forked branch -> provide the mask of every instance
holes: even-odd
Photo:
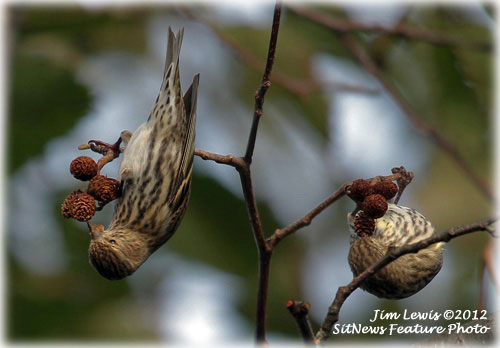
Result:
[[[254,193],[250,166],[252,162],[259,123],[260,119],[263,114],[264,97],[271,84],[270,80],[275,56],[281,15],[281,2],[277,1],[275,6],[270,41],[265,70],[259,87],[255,95],[255,102],[253,118],[245,154],[243,157],[235,157],[231,155],[221,155],[208,152],[201,150],[196,150],[194,154],[205,160],[212,160],[218,163],[228,165],[234,167],[239,174],[245,201],[254,238],[257,246],[259,263],[258,274],[257,308],[256,319],[256,341],[261,344],[266,342],[266,331],[267,301],[269,281],[269,275],[272,250],[268,248],[265,238]]]

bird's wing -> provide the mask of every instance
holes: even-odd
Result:
[[[176,176],[176,185],[179,191],[182,191],[181,187],[189,183],[191,177],[195,144],[195,131],[196,117],[197,97],[197,93],[199,82],[199,74],[194,76],[192,84],[186,93],[183,98],[186,112],[186,134],[182,150],[181,162],[179,167],[179,171]]]
[[[179,164],[174,167],[177,172],[172,173],[172,190],[169,191],[167,201],[171,205],[177,206],[181,204],[188,191],[187,187],[190,183],[193,161],[196,117],[197,93],[199,82],[199,75],[195,76],[190,87],[183,98],[180,83],[179,58],[183,37],[183,29],[180,29],[176,37],[169,27],[167,50],[163,79],[155,106],[147,122],[153,128],[160,121],[165,122],[169,125],[166,129],[169,138],[172,144],[174,143],[174,138],[180,139],[181,143],[175,152],[175,156],[179,156],[179,160],[174,161]],[[168,120],[160,120],[161,117],[166,117]]]

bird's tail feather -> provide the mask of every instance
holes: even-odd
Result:
[[[182,27],[178,32],[176,37],[173,32],[169,26],[168,33],[168,38],[166,58],[164,70],[164,76],[160,91],[164,91],[166,87],[167,81],[171,80],[170,81],[170,86],[173,87],[173,83],[175,83],[175,80],[179,81],[179,58],[183,37],[184,30]]]

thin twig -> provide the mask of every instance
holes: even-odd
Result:
[[[309,8],[287,4],[287,8],[299,15],[319,23],[337,32],[345,33],[356,32],[374,32],[401,37],[411,40],[415,40],[427,42],[431,44],[452,47],[460,47],[484,51],[492,51],[493,45],[488,42],[476,42],[468,40],[458,39],[451,38],[428,29],[408,26],[403,24],[400,24],[394,27],[386,27],[376,24],[365,24],[337,17],[330,16],[322,12]]]
[[[287,237],[301,228],[310,225],[313,219],[325,209],[334,202],[340,198],[345,195],[345,190],[348,184],[342,184],[339,189],[327,198],[302,218],[291,224],[281,229],[277,229],[271,237],[267,240],[269,248],[273,249],[277,246],[280,241]]]
[[[310,304],[298,301],[289,300],[286,306],[287,308],[294,318],[297,324],[299,330],[304,341],[304,343],[316,345],[319,341],[315,337],[309,317],[308,312],[309,314]]]
[[[267,239],[268,247],[273,250],[279,243],[281,241],[303,227],[310,225],[313,219],[330,205],[345,195],[348,188],[352,183],[344,183],[332,194],[319,204],[303,217],[295,222],[283,228],[275,230],[272,236]],[[392,170],[394,174],[386,176],[379,176],[367,179],[373,186],[376,182],[383,181],[393,181],[397,179],[398,183],[400,179],[409,175],[408,173],[414,174],[412,172],[408,172],[401,166],[397,171]]]
[[[339,287],[332,305],[331,305],[320,329],[315,337],[321,341],[326,340],[331,334],[333,325],[338,321],[340,309],[349,295],[360,286],[362,282],[382,268],[405,254],[414,253],[431,245],[440,242],[447,242],[454,238],[473,232],[486,230],[489,226],[498,220],[498,216],[493,216],[471,224],[455,227],[418,242],[391,249],[380,260],[373,264],[351,281],[348,285]]]
[[[240,157],[235,157],[231,154],[227,155],[222,155],[209,152],[198,149],[196,149],[194,153],[194,154],[198,156],[204,160],[210,160],[220,164],[224,164],[237,168],[241,167],[245,164],[244,163]]]
[[[275,56],[280,21],[281,13],[281,1],[277,1],[275,6],[272,29],[266,66],[261,82],[260,86],[256,93],[255,98],[254,114],[253,121],[247,145],[246,152],[244,157],[246,162],[250,164],[252,160],[255,144],[258,126],[261,117],[263,113],[263,108],[264,98],[267,91],[271,84],[270,79]]]

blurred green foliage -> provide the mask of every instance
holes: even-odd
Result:
[[[305,95],[299,95],[291,93],[280,84],[274,83],[273,88],[269,90],[269,97],[276,101],[284,100],[290,106],[303,115],[307,115],[307,120],[326,140],[327,134],[328,109],[324,94],[319,89],[314,87],[315,81],[311,70],[310,61],[313,55],[319,52],[333,53],[332,46],[327,44],[331,35],[317,26],[291,15],[287,19],[287,25],[280,27],[279,47],[276,54],[273,71],[286,76],[291,81],[304,85]],[[231,27],[226,30],[232,39],[242,43],[247,51],[260,58],[263,65],[266,59],[269,43],[269,30],[260,30],[244,27]],[[246,66],[241,66],[244,70],[241,92],[241,96],[253,96],[256,88],[260,83],[262,76],[258,73]],[[242,98],[249,107],[253,107],[254,98]],[[263,38],[256,41],[256,37]],[[294,57],[293,61],[288,57]]]
[[[10,112],[11,116],[8,137],[8,147],[16,150],[15,154],[10,154],[8,167],[10,172],[14,172],[18,168],[28,159],[40,153],[43,149],[43,145],[55,136],[61,135],[73,126],[78,119],[85,114],[88,109],[90,98],[85,88],[75,82],[71,71],[57,66],[44,58],[30,57],[20,54],[15,54],[11,68]],[[61,93],[54,93],[54,91],[61,91]]]
[[[151,15],[171,9],[131,8],[106,8],[90,11],[75,7],[40,7],[16,6],[9,9],[11,44],[9,72],[8,167],[10,177],[27,161],[39,155],[48,141],[67,132],[92,106],[92,99],[87,90],[75,81],[74,72],[79,62],[89,54],[116,49],[140,52],[145,49],[145,26]],[[57,193],[53,198],[54,214],[63,228],[69,260],[67,271],[54,278],[28,273],[8,251],[7,333],[10,340],[138,340],[158,340],[157,333],[140,318],[144,310],[132,299],[131,290],[125,281],[109,282],[96,276],[87,259],[86,250],[88,239],[83,227],[60,217],[59,210],[65,193]],[[359,35],[358,39],[422,117],[456,144],[467,161],[486,179],[492,182],[492,134],[488,129],[491,124],[493,53],[462,48],[439,47],[426,43],[379,35],[371,36]],[[168,247],[189,259],[208,264],[244,279],[244,292],[238,308],[253,328],[256,297],[257,254],[243,201],[213,179],[197,175],[193,179],[192,197],[186,217]],[[442,151],[435,149],[425,173],[419,173],[426,183],[418,188],[418,202],[434,213],[431,218],[439,230],[483,217],[493,208]],[[309,60],[318,52],[350,58],[334,33],[286,11],[281,30],[274,70],[291,78],[308,81],[313,79]],[[284,306],[287,300],[303,298],[301,291],[301,260],[306,248],[299,238],[290,238],[280,246],[273,258],[269,299],[269,330],[296,338],[298,333]],[[487,41],[492,39],[489,32],[451,8],[445,7],[411,8],[401,21],[407,25],[422,26],[457,37]],[[450,302],[457,308],[474,308],[476,298],[471,298],[463,283],[475,280],[482,250],[487,240],[485,235],[471,235],[452,242],[457,254],[466,256],[454,258],[463,271],[455,276],[456,292]],[[325,141],[332,135],[328,133],[328,104],[324,93],[318,90],[299,98],[275,83],[267,95],[267,100],[283,101],[303,115]],[[223,28],[224,32],[264,62],[267,49],[269,31],[240,26]],[[254,91],[260,82],[260,74],[241,64],[243,73],[239,92],[242,102],[252,107]],[[279,226],[266,202],[258,202],[266,231],[272,231]],[[398,309],[397,301],[380,301],[380,308]],[[325,12],[343,16],[343,11],[334,7],[324,7]],[[413,73],[419,74],[419,84],[407,77]]]

